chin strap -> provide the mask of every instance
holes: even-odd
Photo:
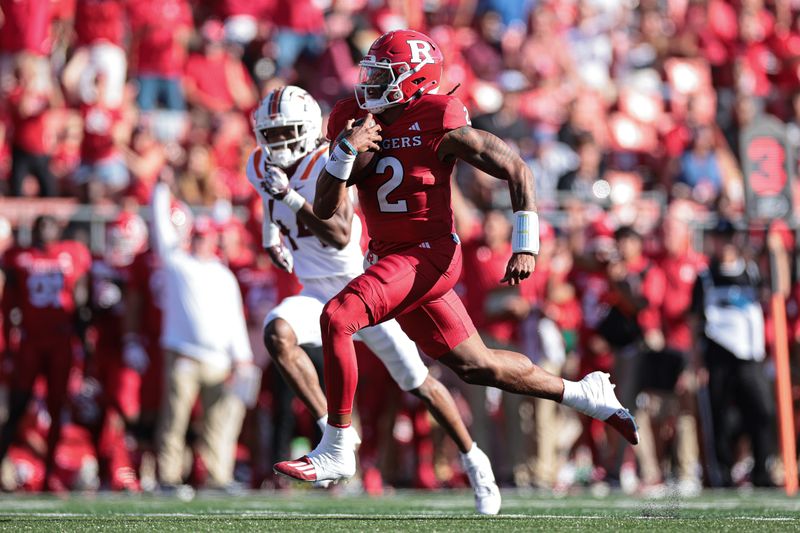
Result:
[[[409,103],[419,98],[429,90],[436,86],[438,82],[435,80],[431,80],[431,81],[423,85],[410,97],[408,101]]]

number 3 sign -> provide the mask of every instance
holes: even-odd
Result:
[[[775,219],[791,217],[791,182],[793,168],[791,151],[787,149],[785,125],[774,117],[762,115],[756,118],[751,126],[743,132],[740,145],[741,149],[740,158],[742,162],[745,178],[747,218],[753,222],[768,222]]]

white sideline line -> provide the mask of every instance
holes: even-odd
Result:
[[[680,517],[658,516],[615,516],[540,514],[503,514],[491,517],[482,517],[478,515],[426,514],[398,514],[372,515],[345,513],[298,513],[271,511],[238,513],[234,512],[225,512],[213,513],[218,516],[249,518],[302,519],[350,519],[383,520],[466,519],[483,520],[553,519],[576,520],[612,520],[616,519],[635,520],[683,520],[690,521],[723,520],[778,522],[788,522],[799,521],[794,517],[754,517],[744,516],[722,517]],[[141,513],[133,512],[108,514],[41,512],[26,513],[22,512],[0,513],[0,517],[37,518],[88,518],[116,520],[127,518],[191,518],[195,519],[208,517],[208,513]]]

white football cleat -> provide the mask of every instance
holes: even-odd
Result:
[[[479,514],[488,515],[497,515],[501,506],[501,495],[495,480],[490,461],[483,451],[475,443],[469,453],[461,454],[462,466],[467,474],[474,492],[476,509]]]
[[[345,429],[351,442],[353,447],[353,451],[356,452],[358,448],[361,444],[361,440],[359,434],[352,425]],[[313,483],[314,487],[324,489],[326,489],[333,485],[337,483],[337,481],[327,480],[320,480]]]
[[[639,440],[638,430],[634,418],[630,413],[619,401],[614,392],[615,385],[610,382],[608,373],[597,371],[586,375],[579,383],[584,395],[571,401],[571,406],[578,411],[591,417],[605,422],[615,429],[629,442],[634,445],[638,444]]]
[[[352,436],[357,433],[349,428],[337,428],[329,425],[326,428],[321,441],[317,447],[307,455],[296,460],[279,462],[272,467],[274,472],[302,481],[316,482],[325,481],[330,481],[334,482],[352,477],[356,470],[356,458],[354,449],[355,445]]]

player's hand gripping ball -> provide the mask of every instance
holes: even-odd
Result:
[[[290,189],[289,184],[289,179],[285,172],[279,167],[269,165],[265,167],[264,177],[259,184],[262,190],[277,200],[280,200],[286,196]]]
[[[381,127],[370,113],[364,118],[356,120],[350,119],[344,129],[337,138],[337,143],[345,138],[359,152],[353,165],[348,183],[355,184],[374,174],[375,167],[379,159],[380,142],[382,138],[380,134]]]
[[[368,151],[379,151],[382,138],[380,134],[381,127],[375,120],[372,114],[368,114],[362,119],[356,120],[350,119],[347,123],[342,133],[338,136],[337,140],[346,139],[350,144],[359,154]]]

